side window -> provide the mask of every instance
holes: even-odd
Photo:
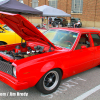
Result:
[[[94,46],[99,46],[100,44],[100,36],[97,34],[91,34],[92,38],[93,38]]]
[[[78,43],[75,49],[75,50],[80,49],[81,49],[81,45],[82,47],[83,45],[87,47],[86,48],[90,47],[90,43],[89,39],[88,34],[82,34]]]

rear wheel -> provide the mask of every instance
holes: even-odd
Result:
[[[54,92],[58,87],[61,81],[62,74],[60,69],[55,69],[51,70],[44,75],[39,81],[36,85],[36,88],[41,92],[45,94],[48,94]]]

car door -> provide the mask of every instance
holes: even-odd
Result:
[[[2,41],[8,44],[12,44],[15,43],[15,33],[12,31],[11,31],[0,29],[0,41]],[[2,30],[2,31],[1,32],[1,30]]]
[[[21,43],[21,39],[22,39],[19,35],[15,33],[15,42],[17,43]]]
[[[72,51],[70,55],[70,60],[71,58],[72,63],[70,63],[70,67],[73,72],[73,74],[76,74],[91,68],[93,67],[94,56],[94,52],[95,50],[93,46],[92,47],[92,42],[90,40],[90,34],[85,34],[87,33],[83,34],[82,34],[80,38],[79,42],[76,47],[77,48],[74,48],[76,49]],[[81,43],[80,45],[80,41],[82,38],[85,38],[85,40],[83,44]],[[82,48],[81,48],[82,45],[84,47]],[[83,42],[84,39],[81,41]],[[81,46],[79,47],[77,47],[77,46]]]
[[[95,52],[95,55],[94,60],[95,58],[94,62],[94,66],[100,65],[100,37],[99,33],[91,33],[92,41],[93,39],[93,45],[95,50],[94,54]]]

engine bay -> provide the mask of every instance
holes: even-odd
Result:
[[[14,49],[10,50],[1,50],[0,53],[8,57],[10,57],[10,58],[15,60],[16,58],[16,60],[24,58],[31,56],[33,56],[39,54],[44,53],[44,46],[39,46],[41,45],[34,46],[34,49],[29,46],[22,45],[20,46],[21,45],[16,45]],[[2,56],[0,56],[0,60],[4,59],[2,57]],[[24,49],[24,50],[23,51],[23,49]]]

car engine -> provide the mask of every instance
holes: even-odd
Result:
[[[16,60],[24,58],[35,55],[43,53],[44,51],[43,52],[44,47],[39,45],[35,46],[33,50],[32,48],[28,46],[29,47],[25,47],[26,49],[25,53],[24,51],[23,53],[21,49],[23,49],[19,46],[21,45],[16,45],[14,49],[9,51],[5,50],[4,51],[0,51],[0,53],[6,56],[11,58],[12,59],[16,59]],[[0,55],[0,60],[2,60],[3,59]]]

